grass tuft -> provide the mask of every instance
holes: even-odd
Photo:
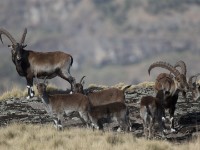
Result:
[[[124,143],[123,137],[118,135],[115,135],[111,134],[111,135],[107,137],[107,142],[112,145],[116,145]]]
[[[14,98],[22,98],[27,96],[27,89],[22,90],[22,89],[16,86],[12,86],[14,87],[9,91],[4,92],[0,97],[0,100],[4,100]],[[57,91],[59,90],[55,85],[51,84],[50,83],[47,87],[47,91],[51,92],[52,91]],[[35,92],[35,96],[38,96],[38,92],[37,91],[36,86],[33,86],[33,88]]]

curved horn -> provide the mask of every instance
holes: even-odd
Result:
[[[79,83],[81,84],[83,79],[87,76],[83,76],[80,81]]]
[[[10,33],[6,30],[2,28],[0,30],[0,39],[3,44],[2,38],[2,34],[6,35],[8,39],[12,42],[13,45],[16,45],[18,43],[16,41]]]
[[[150,74],[151,69],[156,68],[154,67],[159,67],[164,68],[168,70],[174,74],[176,76],[180,75],[180,72],[173,67],[173,66],[168,63],[160,61],[158,62],[154,62],[156,63],[151,64],[148,70],[149,76]]]
[[[26,29],[25,27],[24,32],[21,38],[20,44],[22,45],[24,43],[27,32],[27,27]]]
[[[197,74],[190,77],[188,81],[189,86],[192,87],[192,81],[194,77],[195,79],[195,83],[197,78],[200,74],[200,73],[197,73]]]
[[[179,61],[174,65],[175,69],[177,67],[181,67],[181,74],[184,74],[186,76],[187,71],[185,62],[181,60]]]

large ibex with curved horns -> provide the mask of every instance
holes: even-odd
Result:
[[[195,102],[200,96],[200,86],[197,82],[197,79],[200,74],[200,73],[197,74],[190,77],[188,83],[189,83],[190,91],[192,94],[192,98]],[[195,78],[195,80],[193,83],[193,78]]]
[[[7,30],[1,28],[0,30],[0,38],[3,44],[2,38],[1,36],[4,35],[11,41],[12,45],[8,45],[11,49],[12,56],[12,60],[16,67],[16,69],[19,75],[25,77],[27,82],[28,93],[28,97],[26,98],[30,98],[34,96],[34,92],[32,87],[33,85],[33,78],[37,76],[39,78],[43,78],[47,76],[48,76],[48,79],[54,78],[54,77],[58,76],[66,80],[71,84],[71,88],[74,81],[74,79],[70,74],[70,67],[72,66],[73,60],[72,56],[69,54],[60,51],[50,52],[42,53],[44,52],[37,52],[30,50],[26,50],[24,49],[27,45],[24,44],[25,38],[27,33],[27,29],[25,28],[20,42],[18,43],[13,37]]]
[[[179,61],[173,66],[168,63],[160,61],[161,62],[156,62],[151,65],[150,66],[148,70],[149,75],[152,68],[159,67],[164,68],[170,71],[171,72],[170,74],[164,73],[159,74],[156,79],[155,86],[155,91],[157,91],[164,90],[166,95],[164,96],[166,97],[164,101],[164,108],[169,110],[171,125],[171,131],[175,131],[174,126],[174,113],[176,108],[176,104],[178,99],[178,94],[181,90],[183,92],[183,96],[185,96],[185,92],[187,92],[189,88],[186,77],[186,72],[187,72],[185,63],[183,61]],[[181,72],[180,72],[175,68],[177,67],[181,67]]]
[[[168,63],[160,61],[161,62],[156,62],[151,65],[150,66],[148,70],[149,75],[150,73],[150,72],[153,68],[158,67],[164,68],[170,71],[171,72],[170,74],[164,73],[159,74],[156,79],[155,86],[155,90],[159,91],[158,90],[162,89],[169,92],[170,95],[173,95],[176,91],[178,89],[182,91],[187,91],[189,88],[189,86],[187,82],[186,75],[186,66],[184,62],[183,61],[179,61],[173,66]],[[181,73],[174,67],[178,67],[179,65],[181,68]],[[174,76],[172,75],[171,74],[171,73],[175,75]]]

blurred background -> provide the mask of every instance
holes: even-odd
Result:
[[[69,53],[73,56],[74,60],[73,66],[70,73],[79,81],[82,76],[86,75],[85,81],[86,87],[91,83],[111,86],[121,82],[128,84],[135,84],[146,81],[154,81],[158,73],[166,70],[157,68],[153,70],[151,76],[149,76],[147,70],[150,64],[156,61],[167,61],[173,65],[179,60],[185,61],[188,69],[188,77],[200,71],[200,0],[55,0],[0,0],[0,26],[6,29],[19,41],[25,27],[29,28],[26,39],[27,49],[31,49],[37,51],[52,51],[59,50]],[[21,88],[26,88],[26,80],[18,75],[12,62],[10,49],[6,46],[11,42],[3,35],[4,45],[0,43],[0,94],[10,89],[14,86],[18,86]],[[53,82],[57,86],[64,89],[70,85],[66,82],[58,77],[48,82]]]

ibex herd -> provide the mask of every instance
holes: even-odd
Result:
[[[129,110],[125,103],[125,91],[132,85],[126,86],[122,91],[116,88],[112,88],[95,92],[86,92],[83,88],[83,80],[85,76],[82,77],[79,83],[76,83],[76,79],[70,75],[70,68],[73,63],[73,57],[69,54],[59,51],[42,53],[24,49],[27,45],[24,44],[27,32],[26,27],[19,43],[14,38],[7,30],[0,28],[0,38],[2,42],[2,34],[6,36],[11,41],[12,45],[7,46],[11,48],[12,60],[16,67],[18,74],[26,78],[28,91],[28,99],[34,97],[33,84],[33,79],[36,78],[37,82],[36,86],[40,97],[45,106],[46,110],[54,119],[55,126],[58,130],[63,129],[63,113],[68,114],[75,111],[79,113],[81,121],[89,127],[95,128],[103,130],[103,123],[109,123],[115,121],[119,124],[120,128],[126,131],[131,131],[131,125],[129,117]],[[188,92],[192,92],[192,99],[197,100],[200,96],[200,86],[197,82],[197,78],[200,74],[199,73],[190,77],[188,81],[186,74],[187,72],[186,65],[183,61],[179,61],[173,66],[165,62],[160,61],[151,64],[148,70],[149,75],[153,68],[158,67],[167,69],[170,73],[160,73],[157,77],[155,83],[155,90],[156,96],[145,96],[141,98],[140,105],[140,115],[143,121],[144,130],[146,138],[151,138],[153,133],[153,127],[156,120],[159,122],[161,131],[163,136],[166,128],[165,123],[165,109],[169,109],[171,125],[170,127],[172,132],[175,132],[174,123],[174,114],[179,93],[181,92],[184,98],[188,101],[186,96]],[[47,84],[46,83],[46,79],[50,79],[56,77],[57,75],[70,83],[72,94],[51,94],[46,91]],[[42,83],[38,82],[38,78],[45,80]],[[181,72],[176,68],[181,67]],[[149,130],[149,134],[147,134],[147,130]]]

